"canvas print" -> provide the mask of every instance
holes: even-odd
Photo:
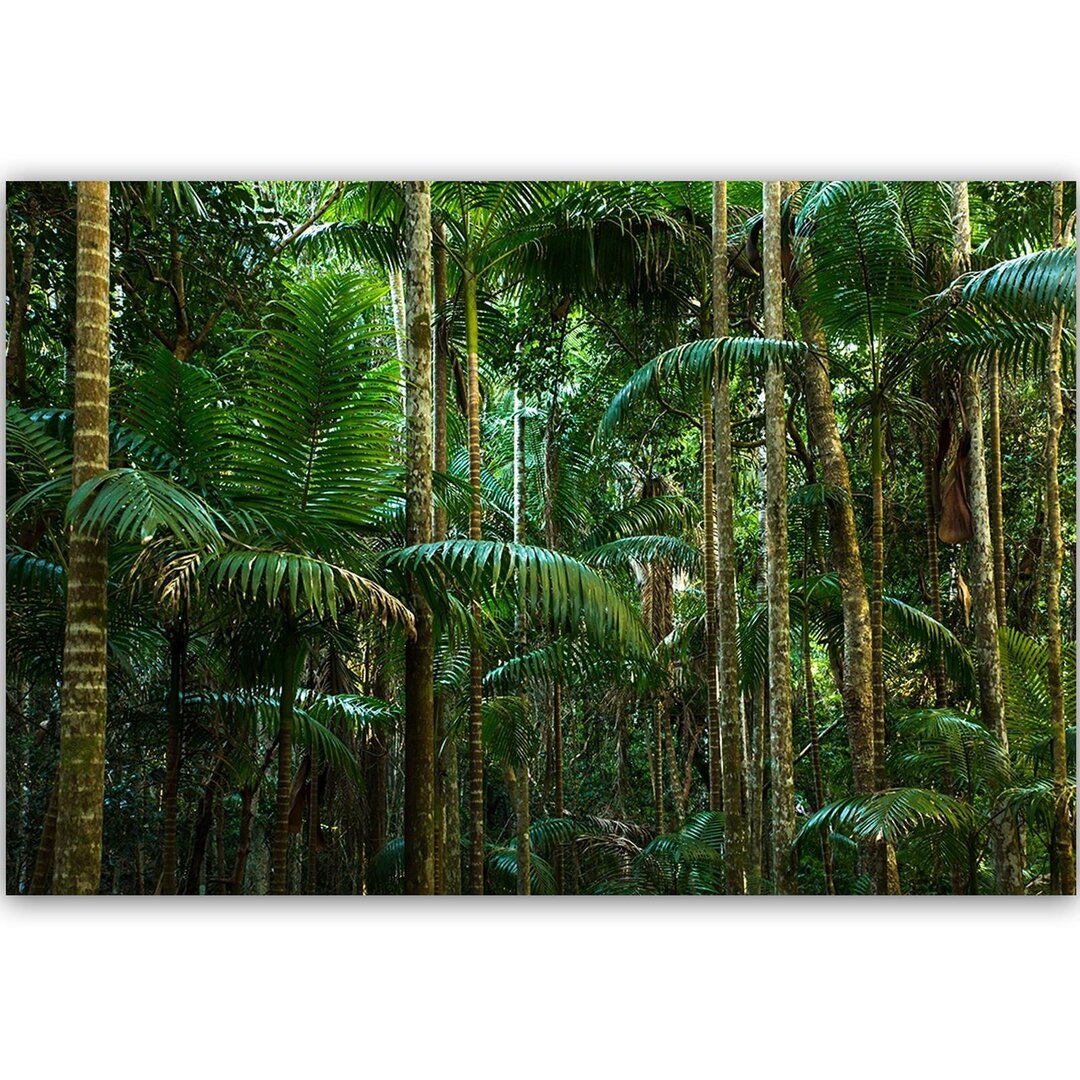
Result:
[[[240,895],[1032,895],[1075,893],[1076,189],[1075,181],[447,181],[16,181],[6,184],[6,886],[8,894]]]

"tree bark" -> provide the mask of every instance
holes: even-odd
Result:
[[[58,784],[55,778],[51,788],[42,828],[42,832],[36,855],[28,891],[28,895],[41,895],[47,892],[52,879],[55,845],[58,802]]]
[[[279,729],[275,812],[271,850],[271,894],[284,895],[288,893],[289,816],[290,812],[292,779],[292,753],[295,701],[298,683],[300,656],[295,627],[286,623],[281,652],[281,696],[279,704]]]
[[[18,286],[14,287],[10,223],[8,233],[9,277],[9,288],[14,288],[9,316],[6,358],[6,377],[8,398],[22,403],[26,400],[26,369],[24,335],[25,316],[28,309],[31,290],[33,265],[39,228],[37,207],[32,200],[28,208],[29,216],[26,241],[23,249]]]
[[[797,893],[794,841],[795,837],[792,741],[791,655],[789,603],[786,466],[786,416],[782,361],[771,359],[766,372],[765,395],[766,484],[766,566],[769,638],[769,720],[771,771],[771,811],[773,878],[777,894]],[[781,184],[776,181],[763,184],[764,223],[763,232],[764,321],[765,336],[772,339],[784,338],[781,249]]]
[[[461,871],[460,814],[458,759],[458,744],[450,730],[448,709],[444,694],[436,687],[434,701],[437,749],[436,775],[437,855],[438,860],[437,891],[449,895],[460,895],[462,886]],[[448,380],[449,338],[447,324],[447,254],[442,223],[433,224],[434,315],[437,327],[434,336],[433,379],[434,441],[434,472],[445,477],[448,469]],[[448,519],[445,506],[437,505],[434,511],[433,539],[437,541],[447,539]]]
[[[481,650],[478,642],[473,640],[470,652],[469,747],[470,855],[470,891],[476,896],[484,893],[485,854],[484,849],[484,762],[482,708],[482,687],[483,671]],[[471,540],[480,540],[482,515],[481,493],[480,406],[476,277],[471,267],[467,267],[465,280],[466,330],[468,361],[468,428],[471,501],[469,536]],[[480,626],[480,604],[473,604],[473,615],[477,634]]]
[[[167,704],[168,738],[166,752],[166,773],[163,793],[162,864],[160,891],[162,895],[175,895],[177,891],[177,838],[178,798],[182,748],[182,711],[184,671],[187,642],[187,632],[179,626],[170,636],[170,681]]]
[[[61,716],[59,787],[52,891],[57,894],[94,894],[100,885],[104,799],[104,759],[107,704],[106,597],[108,566],[106,542],[74,529],[70,539]],[[108,469],[110,269],[109,182],[88,181],[77,184],[75,415],[72,474],[74,489]]]
[[[973,531],[969,552],[968,583],[972,597],[972,620],[975,632],[980,703],[983,722],[990,728],[1006,752],[1008,747],[998,636],[994,578],[993,548],[991,534],[979,373],[969,369],[962,374],[962,398],[971,440],[968,464],[968,488]],[[1022,869],[1018,832],[1015,821],[999,807],[992,828],[996,880],[999,893],[1018,894],[1023,892]],[[970,222],[966,181],[959,181],[953,184],[953,229],[952,274],[954,279],[970,266]]]
[[[714,383],[713,403],[716,468],[716,600],[719,726],[722,749],[722,779],[725,820],[725,878],[727,894],[746,893],[747,832],[743,774],[746,752],[740,702],[738,647],[738,607],[734,531],[734,481],[732,461],[732,426],[730,380],[720,371]],[[729,335],[727,181],[713,181],[712,266],[713,336],[722,337]]]
[[[938,481],[935,437],[933,431],[928,431],[923,442],[924,497],[926,512],[926,536],[928,575],[928,587],[932,615],[938,623],[943,623],[943,616],[938,538]],[[932,671],[935,707],[942,708],[946,703],[946,684],[943,660],[939,657],[934,660]],[[928,403],[932,396],[928,386],[924,392]]]
[[[885,750],[885,695],[883,641],[884,536],[882,407],[878,387],[875,385],[871,419],[872,562],[872,574],[870,610],[871,619],[872,697],[876,787],[882,791],[886,785]]]
[[[518,895],[531,895],[530,804],[530,775],[528,758],[511,768],[511,786],[515,801],[517,858],[516,886]],[[513,454],[513,491],[514,543],[526,544],[525,434],[523,409],[519,387],[515,387],[514,401]],[[522,596],[515,621],[515,647],[519,657],[523,654],[525,643],[525,615]],[[519,685],[519,693],[524,716],[528,714],[529,701]]]
[[[1052,769],[1055,792],[1055,806],[1051,837],[1051,891],[1055,894],[1076,894],[1073,806],[1069,795],[1067,771],[1066,723],[1061,670],[1062,634],[1060,612],[1061,581],[1064,552],[1059,476],[1060,458],[1059,446],[1063,420],[1063,409],[1061,383],[1063,310],[1054,314],[1050,344],[1048,371],[1048,428],[1046,458],[1046,511],[1048,532],[1047,593],[1048,669],[1047,677],[1052,737]],[[1053,241],[1055,247],[1062,246],[1063,182],[1054,182]]]
[[[990,437],[989,472],[990,520],[994,557],[995,605],[999,627],[1007,623],[1005,544],[1003,508],[1000,396],[1001,390],[999,355],[995,351],[990,358],[988,387]]]
[[[705,605],[705,677],[707,692],[707,713],[706,730],[708,749],[709,809],[714,812],[722,810],[723,800],[717,674],[716,549],[715,522],[713,404],[710,381],[706,378],[702,383],[702,450],[703,484],[704,548],[703,554]]]
[[[406,544],[411,545],[429,543],[432,530],[432,443],[431,230],[430,185],[428,181],[410,181],[405,185],[407,257],[404,314],[406,337],[405,387],[406,399]],[[435,761],[432,615],[422,591],[413,585],[410,604],[415,618],[415,634],[405,644],[405,794],[404,827],[406,895],[429,895],[434,893],[435,831],[434,808]]]

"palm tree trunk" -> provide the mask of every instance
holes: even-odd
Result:
[[[875,386],[871,420],[871,452],[870,456],[872,500],[872,573],[870,609],[871,621],[872,694],[875,772],[877,789],[882,790],[886,785],[885,754],[885,696],[883,650],[884,533],[883,512],[883,452],[882,407],[878,390]]]
[[[104,799],[104,763],[107,702],[106,657],[106,597],[108,562],[106,542],[73,529],[70,540],[63,673],[57,819],[52,891],[57,894],[95,894],[100,884]],[[77,184],[75,412],[72,476],[74,489],[109,468],[109,270],[110,266],[109,182],[88,181]]]
[[[182,722],[183,682],[187,640],[186,631],[180,628],[173,632],[170,642],[170,681],[167,705],[168,737],[166,752],[166,772],[163,797],[162,866],[160,891],[162,895],[175,895],[177,891],[177,835],[178,795],[182,748]]]
[[[1061,381],[1061,356],[1064,312],[1059,310],[1054,316],[1050,345],[1048,372],[1048,427],[1046,461],[1046,499],[1049,555],[1047,573],[1048,684],[1052,738],[1052,770],[1055,789],[1055,806],[1051,837],[1051,892],[1071,895],[1076,893],[1076,870],[1074,846],[1072,802],[1068,794],[1066,728],[1061,668],[1062,636],[1060,612],[1061,581],[1064,553],[1059,476],[1059,446],[1063,420]],[[1054,182],[1053,241],[1055,247],[1062,246],[1063,182]]]
[[[318,784],[320,765],[317,741],[313,737],[309,749],[308,804],[307,808],[308,824],[307,879],[307,891],[310,896],[318,893],[318,880],[317,876],[318,866],[319,818],[320,814]]]
[[[407,268],[404,319],[406,326],[406,543],[412,545],[430,542],[432,528],[431,239],[430,186],[428,181],[409,181],[406,185]],[[435,827],[434,810],[435,756],[432,614],[420,589],[412,587],[410,604],[415,618],[415,634],[405,645],[405,806],[404,810],[405,892],[411,895],[434,894]]]
[[[795,837],[792,735],[791,658],[786,501],[786,417],[782,361],[773,358],[767,367],[765,392],[766,490],[766,573],[768,594],[771,790],[771,811],[773,874],[776,892],[784,894],[797,893],[794,842]],[[780,339],[784,336],[781,252],[781,184],[777,181],[763,184],[764,221],[763,236],[764,327],[767,338]]]
[[[714,383],[713,405],[715,448],[716,558],[716,598],[719,719],[722,754],[722,778],[725,819],[725,877],[727,894],[745,894],[746,888],[747,837],[743,773],[746,750],[740,707],[738,648],[738,610],[734,532],[734,483],[732,463],[732,430],[730,380],[720,371]],[[729,334],[727,188],[726,180],[713,182],[712,270],[713,336],[722,338]]]
[[[516,883],[518,895],[530,895],[531,881],[529,764],[527,758],[511,770],[516,815],[517,871]],[[513,535],[515,544],[524,544],[526,540],[525,429],[520,390],[515,386],[514,403],[513,452]],[[515,647],[519,657],[523,654],[525,643],[525,615],[522,596],[515,620]],[[523,714],[527,715],[529,704],[528,699],[519,685]]]
[[[803,340],[808,346],[803,382],[809,432],[820,455],[824,482],[844,495],[841,499],[830,500],[828,508],[831,553],[840,584],[844,632],[842,698],[856,794],[869,794],[879,789],[874,726],[873,654],[870,609],[854,513],[853,491],[846,454],[840,436],[834,405],[826,339],[812,311],[796,296]],[[878,891],[898,893],[899,881],[892,871],[896,864],[888,849],[866,852],[867,859],[874,861]],[[799,256],[801,281],[812,280],[812,261],[810,251],[804,247]]]
[[[560,473],[558,434],[558,383],[552,389],[545,434],[545,489],[544,512],[545,544],[552,552],[559,548],[559,532],[555,509]],[[565,812],[564,787],[564,750],[561,683],[556,676],[552,686],[551,708],[554,785],[554,814],[561,818]],[[552,857],[557,892],[561,895],[565,892],[565,864],[563,849],[557,846]]]
[[[458,759],[458,745],[450,730],[447,703],[442,692],[436,688],[434,700],[437,748],[436,788],[437,840],[436,854],[438,859],[437,891],[450,895],[461,894],[461,861]],[[448,468],[448,438],[447,429],[449,344],[446,324],[447,288],[447,257],[442,222],[433,225],[433,264],[435,316],[438,320],[434,341],[433,407],[434,411],[434,472],[444,476]],[[447,539],[448,520],[445,506],[435,507],[433,537],[435,541]]]
[[[996,611],[993,552],[986,470],[979,372],[970,369],[962,374],[962,398],[971,440],[968,464],[968,487],[973,530],[970,546],[968,583],[972,597],[972,619],[975,631],[979,690],[982,720],[994,733],[1004,751],[1008,750]],[[1024,892],[1018,830],[1010,815],[999,807],[992,830],[997,888],[1000,893],[1015,894]],[[966,181],[959,181],[953,184],[953,237],[952,274],[954,278],[967,269],[970,263],[970,222]]]
[[[58,803],[58,784],[55,778],[52,785],[42,828],[42,832],[35,858],[28,894],[33,895],[42,895],[47,892],[52,878]]]
[[[482,708],[482,658],[479,645],[474,639],[470,653],[469,755],[470,847],[470,891],[476,896],[484,893],[484,766]],[[481,540],[481,474],[479,410],[480,406],[476,278],[470,266],[465,277],[466,330],[468,361],[468,427],[471,504],[469,536],[471,540]],[[473,604],[474,621],[478,632],[480,623],[480,604]]]
[[[926,537],[928,576],[928,589],[930,597],[931,613],[938,623],[943,623],[938,540],[938,484],[934,432],[928,431],[924,437],[923,447],[924,497],[926,513]],[[946,687],[944,665],[940,656],[934,660],[932,671],[935,707],[942,708],[946,703]],[[928,387],[924,393],[928,403],[931,395]]]
[[[29,304],[32,282],[32,273],[39,227],[39,212],[36,204],[32,199],[28,207],[29,219],[25,244],[23,250],[18,284],[15,288],[11,219],[9,215],[8,234],[8,286],[13,292],[9,314],[6,360],[6,375],[8,399],[24,403],[26,398],[26,369],[24,335],[25,317]]]
[[[279,723],[276,800],[271,849],[271,894],[284,895],[288,893],[289,820],[292,779],[292,751],[295,703],[299,674],[298,669],[300,656],[295,627],[286,623],[281,652],[281,696],[279,704]]]
[[[709,808],[713,811],[721,811],[723,804],[722,777],[717,673],[716,555],[714,481],[714,454],[713,405],[710,381],[705,379],[702,386],[702,450],[703,468],[704,562],[705,620],[705,678],[707,690],[707,714],[706,733],[708,748]]]
[[[990,439],[989,472],[990,518],[994,557],[995,606],[999,626],[1005,626],[1007,618],[1005,583],[1005,545],[1003,507],[1000,402],[1000,365],[998,353],[994,351],[989,362],[988,398],[989,402]]]

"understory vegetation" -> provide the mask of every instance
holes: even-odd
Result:
[[[1068,182],[265,182],[10,182],[7,205],[7,892],[12,893],[229,894],[1031,894],[1075,892],[1075,184]]]

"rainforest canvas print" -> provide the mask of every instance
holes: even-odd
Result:
[[[766,180],[9,181],[6,190],[6,886],[9,894],[240,895],[1030,895],[1075,893],[1076,187],[1074,180]]]

